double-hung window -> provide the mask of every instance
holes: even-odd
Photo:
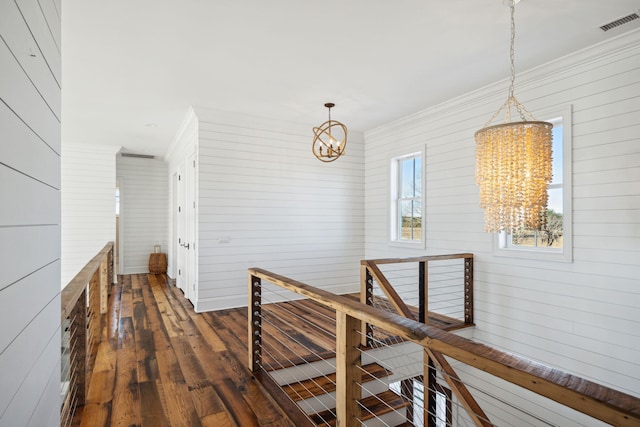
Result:
[[[562,112],[546,117],[554,117],[546,120],[554,125],[552,132],[553,137],[552,158],[553,177],[547,191],[548,195],[548,200],[546,216],[546,223],[540,230],[528,229],[515,230],[510,233],[498,233],[495,253],[499,255],[516,257],[566,261],[571,261],[571,112],[570,108]]]
[[[424,209],[423,188],[424,177],[423,172],[423,157],[422,150],[398,157],[392,158],[390,167],[391,187],[390,228],[391,242],[410,245],[424,245],[423,213]]]

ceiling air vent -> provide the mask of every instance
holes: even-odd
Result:
[[[620,26],[632,21],[639,19],[640,17],[637,13],[633,13],[629,15],[618,19],[609,23],[603,25],[599,27],[599,28],[605,32],[612,29]]]
[[[155,157],[154,155],[150,155],[131,153],[121,153],[121,156],[124,157],[142,158],[147,159],[155,159]]]

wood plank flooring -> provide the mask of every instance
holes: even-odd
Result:
[[[99,350],[86,404],[75,418],[75,426],[105,427],[110,426],[217,426],[295,426],[293,411],[283,411],[260,383],[252,377],[247,367],[247,307],[197,314],[179,289],[168,284],[166,275],[138,274],[119,276],[119,282],[111,288],[105,332]],[[263,364],[267,370],[278,369],[302,362],[334,357],[335,353],[335,312],[308,299],[263,305],[263,337],[270,337],[264,343]],[[374,330],[377,340],[393,339]]]
[[[196,314],[191,305],[177,288],[167,285],[166,275],[121,275],[118,283],[112,287],[107,323],[104,338],[100,346],[86,404],[77,415],[75,425],[96,427],[103,426],[212,426],[291,426],[295,425],[251,375],[246,366],[246,314],[221,319],[214,313]],[[228,321],[233,322],[233,329],[228,328]],[[242,330],[241,334],[235,336],[235,330]]]
[[[275,370],[314,361],[335,357],[335,311],[311,300],[304,299],[287,302],[262,304],[263,365],[266,370]],[[203,314],[221,335],[240,340],[246,350],[246,341],[247,313],[244,307],[217,311]],[[429,319],[430,324],[445,330],[454,330],[465,326],[463,322],[430,312]],[[392,336],[374,327],[373,336],[375,340],[391,344],[401,342],[400,338]],[[410,307],[417,319],[418,308]],[[347,296],[359,301],[358,295],[352,294]],[[389,305],[388,302],[382,302],[381,306]]]

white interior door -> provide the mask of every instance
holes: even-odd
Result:
[[[178,200],[177,191],[178,173],[177,171],[172,174],[171,179],[171,239],[169,243],[168,254],[168,274],[170,277],[175,279],[177,276],[177,263],[178,233],[178,215],[173,213],[177,211]]]
[[[197,284],[196,227],[196,155],[194,151],[188,158],[185,167],[186,183],[186,203],[185,207],[186,225],[186,262],[185,267],[186,273],[185,278],[187,283],[185,293],[186,297],[194,303],[197,295]]]
[[[176,175],[177,203],[175,208],[177,236],[175,243],[176,273],[176,286],[185,292],[186,285],[185,276],[185,266],[186,256],[184,246],[185,248],[186,232],[186,217],[184,208],[186,200],[186,188],[184,174],[184,166],[179,167]]]

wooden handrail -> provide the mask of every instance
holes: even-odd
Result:
[[[65,286],[61,292],[61,321],[67,318],[71,312],[77,300],[85,290],[87,285],[95,273],[100,267],[104,260],[113,249],[114,243],[112,242],[108,242],[101,251],[96,254],[69,283]]]
[[[595,418],[613,425],[640,426],[640,399],[624,393],[525,358],[503,352],[445,331],[361,303],[347,297],[334,294],[259,268],[251,268],[248,274],[272,283],[360,320],[366,322],[430,349],[517,385]]]
[[[408,263],[438,261],[454,259],[471,258],[474,256],[470,253],[460,253],[458,254],[453,254],[435,255],[415,257],[401,258],[391,258],[375,259],[361,260],[361,264],[371,264],[380,265],[385,264]]]

